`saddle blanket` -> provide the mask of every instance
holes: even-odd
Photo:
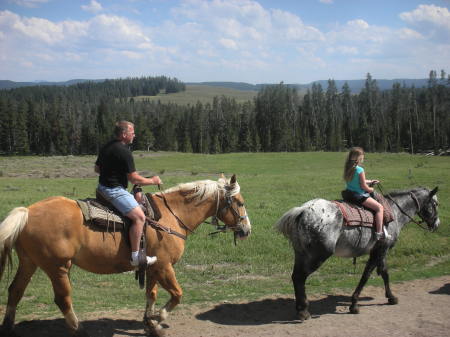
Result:
[[[333,202],[338,206],[342,213],[344,218],[345,225],[350,226],[361,226],[370,227],[374,226],[374,220],[375,220],[373,211],[342,200],[334,200]],[[375,198],[384,208],[383,219],[383,223],[386,225],[393,220],[393,215],[392,210],[387,200],[380,193],[375,193]]]
[[[85,220],[86,224],[93,225],[97,227],[103,228],[107,231],[122,231],[129,222],[127,218],[123,217],[97,201],[97,199],[87,198],[89,199],[76,200],[81,210]]]

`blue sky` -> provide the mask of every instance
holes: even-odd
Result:
[[[19,81],[32,81],[36,80],[61,81],[80,78],[89,79],[166,75],[187,82],[214,81],[229,81],[255,83],[303,83],[332,78],[339,80],[362,79],[369,73],[376,79],[415,78],[427,78],[430,70],[450,72],[450,0],[420,1],[410,0],[160,0],[0,0],[0,79]]]

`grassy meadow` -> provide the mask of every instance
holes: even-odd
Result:
[[[257,94],[257,91],[239,90],[224,87],[201,85],[186,85],[186,90],[182,92],[168,94],[162,93],[155,96],[139,96],[133,99],[137,100],[144,100],[159,101],[164,104],[171,103],[181,105],[194,105],[199,101],[204,104],[213,102],[213,98],[216,97],[224,96],[235,99],[238,103],[243,103],[247,101],[252,101]]]
[[[341,175],[346,153],[240,153],[215,155],[136,152],[136,165],[142,174],[159,174],[167,188],[178,183],[204,179],[217,179],[221,171],[229,177],[236,172],[253,230],[251,237],[234,246],[232,234],[207,235],[215,229],[205,223],[188,239],[184,256],[176,266],[177,277],[184,291],[183,304],[244,300],[254,300],[263,296],[294,295],[290,278],[293,262],[293,253],[288,241],[273,229],[273,224],[286,210],[314,198],[338,199],[343,186]],[[380,179],[385,190],[402,189],[418,186],[439,187],[439,193],[441,228],[435,233],[426,232],[411,223],[402,232],[398,244],[390,253],[388,259],[392,282],[450,274],[450,157],[431,157],[403,154],[368,153],[364,164],[367,177]],[[0,220],[13,208],[27,205],[49,196],[62,195],[75,199],[93,196],[97,179],[93,171],[94,156],[64,157],[0,157]],[[88,273],[75,266],[71,272],[75,312],[107,311],[122,308],[145,309],[144,293],[138,286],[133,274],[99,275]],[[359,258],[355,267],[352,260],[332,257],[307,281],[308,294],[333,292],[336,288],[345,289],[349,296],[356,286],[364,267],[366,257]],[[50,281],[42,271],[38,270],[27,289],[18,309],[17,320],[54,317],[61,317],[54,302]],[[5,275],[0,283],[0,314],[4,313],[8,285],[15,274]],[[370,285],[382,286],[382,280],[374,273],[369,281]],[[159,304],[164,303],[169,296],[161,288]],[[155,187],[145,187],[148,192],[156,191]]]

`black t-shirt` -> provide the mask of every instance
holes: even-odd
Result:
[[[134,172],[135,170],[134,160],[131,152],[128,147],[118,140],[112,140],[102,147],[95,164],[100,167],[100,172],[99,183],[108,187],[112,187],[123,186],[126,190],[128,183],[127,174]]]

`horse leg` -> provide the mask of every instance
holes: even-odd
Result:
[[[384,282],[385,290],[385,297],[388,298],[388,303],[392,305],[398,304],[398,297],[394,296],[390,288],[389,275],[386,263],[385,257],[382,261],[382,263],[379,267],[378,272],[382,277]]]
[[[169,264],[167,267],[162,270],[159,270],[159,275],[155,275],[159,283],[171,296],[168,301],[161,310],[158,317],[152,316],[152,319],[150,321],[149,332],[149,336],[161,336],[163,333],[160,323],[168,318],[170,312],[180,303],[182,295],[182,290],[177,281],[173,267]],[[155,294],[149,296],[156,296],[156,292]]]
[[[295,257],[295,263],[292,275],[292,280],[294,287],[296,302],[296,307],[298,318],[301,321],[308,320],[311,316],[309,312],[309,302],[307,299],[305,288],[306,279],[324,263],[332,254],[327,252],[327,250],[323,247],[315,252],[321,252],[314,254],[314,250],[311,255],[301,254],[296,252]]]
[[[18,251],[19,259],[19,266],[13,281],[8,289],[8,298],[5,316],[3,322],[2,332],[8,335],[13,335],[13,331],[15,319],[16,309],[19,302],[23,296],[25,290],[37,268],[37,266],[26,256],[25,256]]]
[[[358,306],[359,297],[363,288],[367,282],[372,272],[380,261],[381,252],[380,249],[375,247],[371,252],[369,259],[366,264],[365,268],[358,285],[351,297],[352,303],[349,309],[351,314],[359,314],[359,304]]]
[[[65,318],[66,324],[73,336],[80,337],[90,337],[84,329],[83,329],[76,316],[73,309],[71,295],[71,287],[68,273],[71,267],[71,261],[67,261],[66,263],[50,270],[45,270],[50,279],[51,280],[55,296],[54,301],[59,308]]]
[[[307,277],[306,273],[304,271],[303,266],[299,263],[297,257],[296,259],[292,275],[292,280],[294,288],[296,301],[296,307],[298,319],[302,321],[309,319],[311,317],[308,310],[309,306],[309,302],[307,299],[305,289],[305,284]]]
[[[146,303],[146,307],[143,320],[145,330],[149,336],[154,335],[158,336],[157,328],[159,328],[159,322],[157,318],[158,317],[154,317],[155,309],[155,305],[157,297],[158,287],[155,277],[152,274],[148,268],[146,278],[146,296],[147,300]]]

